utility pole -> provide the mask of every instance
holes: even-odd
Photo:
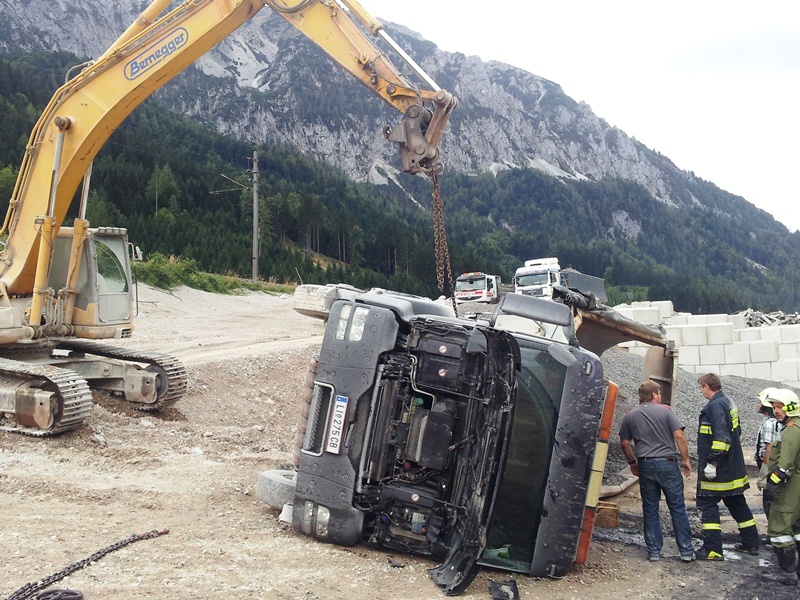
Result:
[[[254,282],[258,281],[259,237],[258,182],[258,158],[257,149],[254,145],[253,154],[253,166],[252,170],[253,176],[253,231],[252,262],[252,279]]]
[[[258,262],[260,245],[259,240],[259,233],[260,229],[259,224],[258,189],[258,159],[257,146],[253,147],[253,167],[247,171],[253,174],[253,184],[252,188],[244,185],[236,181],[223,173],[220,173],[220,176],[237,185],[239,187],[220,190],[209,191],[210,194],[218,194],[224,192],[235,191],[238,189],[253,190],[253,224],[252,257],[252,279],[254,282],[258,281]]]

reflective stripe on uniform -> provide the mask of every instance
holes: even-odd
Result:
[[[794,541],[791,535],[787,535],[783,536],[778,536],[770,537],[770,542],[773,544],[788,544]]]
[[[756,523],[754,519],[750,519],[750,520],[744,522],[738,523],[738,527],[739,529],[743,529],[748,527],[752,527],[756,526]]]
[[[720,530],[721,532],[721,524],[719,523],[702,523],[702,529],[705,530]]]
[[[702,434],[712,434],[712,429],[710,425],[703,424],[705,425],[700,425],[699,429],[699,433]]]
[[[745,477],[729,482],[703,481],[700,482],[700,489],[703,490],[720,492],[729,491],[742,488],[749,483],[749,479],[747,475],[743,476]]]
[[[726,443],[722,441],[714,440],[711,445],[711,450],[719,450],[727,452],[730,450],[730,444]]]
[[[795,536],[794,534],[794,540],[799,543],[800,543],[800,534],[796,534]]]
[[[732,423],[732,431],[738,428],[739,426],[739,417],[738,408],[733,408],[730,410],[730,414]]]

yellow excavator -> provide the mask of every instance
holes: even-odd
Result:
[[[32,132],[0,235],[8,234],[0,259],[0,430],[43,436],[71,430],[83,423],[92,408],[92,388],[123,395],[137,410],[155,410],[171,405],[186,393],[186,370],[175,357],[159,353],[134,351],[95,340],[127,338],[132,334],[133,299],[127,231],[109,227],[91,228],[85,218],[92,161],[107,139],[134,108],[266,6],[278,13],[329,54],[330,58],[403,115],[400,123],[385,132],[387,139],[399,145],[403,171],[436,176],[441,170],[438,145],[451,113],[458,103],[454,96],[441,88],[383,31],[383,26],[354,0],[188,0],[166,13],[170,0],[155,0],[101,57],[86,64],[55,93]],[[402,73],[372,39],[382,38],[423,83],[415,84]],[[80,185],[80,206],[73,227],[61,227]]]

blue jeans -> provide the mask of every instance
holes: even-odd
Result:
[[[660,555],[663,545],[663,538],[659,516],[659,504],[662,491],[671,514],[673,530],[680,554],[685,557],[693,553],[691,528],[685,506],[684,497],[684,482],[679,463],[665,460],[639,460],[639,480],[643,509],[644,538],[649,555]]]

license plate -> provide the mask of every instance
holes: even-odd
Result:
[[[328,453],[339,454],[341,449],[342,439],[346,417],[348,403],[349,399],[345,396],[337,395],[335,401],[328,430],[328,435],[326,449]]]

